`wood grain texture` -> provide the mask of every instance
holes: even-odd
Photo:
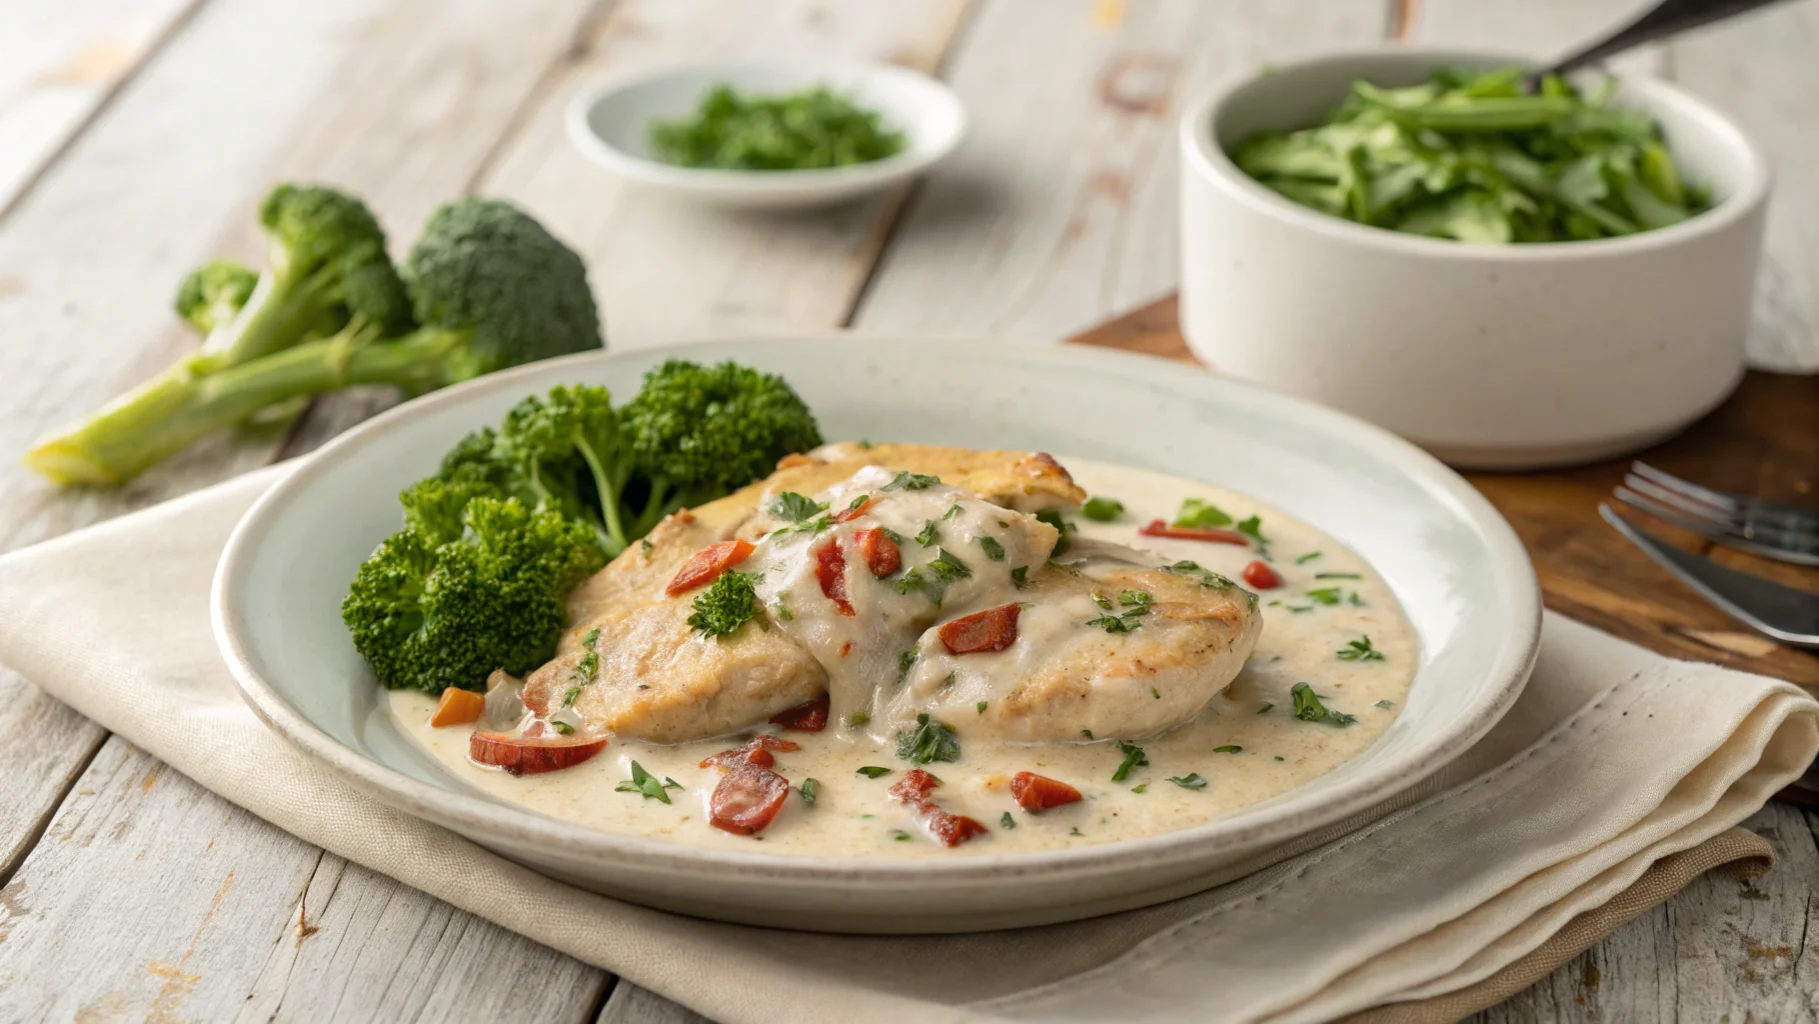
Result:
[[[713,1024],[709,1019],[663,997],[622,980],[616,986],[596,1019],[595,1024]]]
[[[1384,30],[1384,5],[1376,0],[1273,0],[1268,4],[1168,0],[1112,5],[1084,0],[987,0],[949,64],[947,77],[968,105],[970,133],[953,159],[924,182],[892,239],[855,317],[855,326],[871,330],[987,334],[1007,340],[1049,340],[1078,330],[1173,288],[1177,277],[1175,117],[1191,96],[1225,73],[1310,51],[1377,40]]]
[[[1787,804],[1772,804],[1743,824],[1775,846],[1777,864],[1773,871],[1749,884],[1719,872],[1699,877],[1672,900],[1636,918],[1540,982],[1498,1006],[1468,1018],[1473,1024],[1526,1024],[1538,1021],[1754,1021],[1797,1022],[1817,1019],[1811,972],[1819,968],[1819,931],[1810,895],[1819,864],[1809,817]]]
[[[700,208],[622,184],[581,156],[566,140],[562,115],[570,101],[609,80],[659,67],[724,58],[853,57],[932,71],[940,64],[966,13],[966,0],[906,0],[886,4],[792,0],[626,0],[578,46],[517,134],[506,142],[478,188],[514,199],[550,223],[588,258],[612,349],[627,349],[712,333],[836,327],[844,323],[903,199],[900,191],[842,207],[799,213],[751,214]]]
[[[2,214],[126,81],[202,0],[66,0],[35,2],[0,3],[0,210]]]
[[[106,730],[50,697],[15,673],[0,667],[0,738],[0,779],[8,780],[0,789],[0,885],[4,885],[42,834],[53,813],[107,736]]]

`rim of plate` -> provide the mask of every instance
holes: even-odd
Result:
[[[299,749],[414,815],[505,845],[526,844],[585,859],[609,860],[648,868],[710,867],[724,876],[762,879],[867,881],[881,883],[982,883],[1004,878],[1099,873],[1146,863],[1190,861],[1209,848],[1295,838],[1373,806],[1430,776],[1477,741],[1501,718],[1523,690],[1540,648],[1541,608],[1539,584],[1525,549],[1501,514],[1465,480],[1425,451],[1363,420],[1298,398],[1175,362],[1118,350],[1059,345],[1024,349],[1025,356],[1073,363],[1112,380],[1139,380],[1177,390],[1184,377],[1213,381],[1295,407],[1297,417],[1376,455],[1395,468],[1441,491],[1473,525],[1508,582],[1516,613],[1487,673],[1494,682],[1453,729],[1438,732],[1359,775],[1323,786],[1319,777],[1267,802],[1186,829],[1073,849],[964,857],[948,861],[884,861],[720,850],[591,829],[492,798],[421,781],[347,747],[310,721],[256,672],[236,619],[253,552],[293,497],[331,467],[349,458],[396,427],[475,395],[518,388],[518,378],[559,366],[651,357],[649,350],[580,353],[502,371],[409,401],[332,440],[259,498],[236,526],[219,561],[211,592],[212,631],[238,687],[255,714]],[[662,356],[687,358],[692,351],[726,344],[929,345],[1002,345],[978,339],[806,332],[756,337],[708,338],[664,347]]]
[[[694,192],[749,195],[811,195],[831,188],[847,189],[865,184],[881,184],[921,173],[951,155],[967,133],[966,107],[952,88],[935,77],[912,68],[853,59],[825,59],[804,67],[757,60],[690,64],[622,77],[575,96],[564,110],[565,130],[572,144],[597,165],[630,181]],[[689,167],[670,164],[617,147],[595,130],[589,120],[594,107],[632,89],[665,79],[690,77],[710,72],[731,74],[749,70],[801,73],[805,81],[816,80],[815,72],[871,76],[913,83],[925,103],[942,108],[955,126],[945,138],[914,134],[905,150],[883,159],[836,167],[761,171]]]

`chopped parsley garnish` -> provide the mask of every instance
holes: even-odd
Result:
[[[1286,760],[1283,756],[1279,755],[1275,755],[1273,759],[1278,762],[1282,762]]]
[[[1334,572],[1315,573],[1315,579],[1336,579],[1357,580],[1361,579],[1361,575],[1357,573]]]
[[[1260,516],[1253,515],[1235,524],[1235,530],[1251,538],[1255,544],[1259,557],[1265,560],[1269,560],[1269,553],[1268,549],[1271,542],[1261,532]]]
[[[1132,793],[1141,794],[1147,791],[1148,782],[1144,782],[1130,788]]]
[[[665,804],[671,803],[665,787],[664,782],[649,774],[635,759],[630,765],[631,779],[620,782],[615,788],[616,792],[640,792],[645,799],[656,799]],[[680,788],[679,783],[673,788]]]
[[[916,645],[900,653],[899,658],[899,668],[900,678],[908,673],[918,660],[920,655],[920,646]]]
[[[1095,735],[1088,729],[1081,729],[1081,735],[1088,740],[1093,740]]]
[[[1102,609],[1107,610],[1111,610],[1114,606],[1112,601],[1097,591],[1092,591],[1090,597],[1095,604]]]
[[[962,512],[961,504],[955,503],[945,512],[941,518],[945,520],[951,519],[958,515]]]
[[[1109,522],[1115,520],[1124,510],[1122,503],[1117,499],[1101,496],[1092,496],[1081,506],[1081,514],[1089,519],[1100,522]]]
[[[936,761],[957,762],[960,757],[960,746],[956,735],[946,724],[933,720],[927,713],[918,713],[917,718],[917,728],[913,730],[902,730],[897,735],[897,757],[923,766]]]
[[[799,794],[804,803],[812,806],[816,801],[818,797],[819,782],[813,778],[805,778],[798,787]]]
[[[1103,628],[1107,633],[1115,634],[1132,632],[1142,624],[1138,617],[1127,615],[1112,615],[1108,614],[1084,621],[1086,626]]]
[[[1213,752],[1218,753],[1237,753],[1242,752],[1243,748],[1241,746],[1232,744],[1225,744],[1213,748]]]
[[[1120,593],[1119,604],[1125,608],[1148,610],[1153,600],[1151,592],[1136,590],[1125,590]],[[1134,610],[1131,614],[1137,614]]]
[[[1002,814],[1000,821],[1001,827],[1007,830],[1011,830],[1017,827],[1016,822],[1011,813],[1007,811]]]
[[[916,539],[918,543],[924,546],[935,546],[939,541],[940,533],[937,521],[927,520],[922,530],[917,534]]]
[[[1360,639],[1348,642],[1347,647],[1336,652],[1337,659],[1343,661],[1381,661],[1385,660],[1381,653],[1374,649],[1371,639],[1366,635],[1361,635]]]
[[[551,721],[548,725],[560,735],[572,735],[575,731],[573,726],[567,722],[557,721]]]
[[[1158,689],[1152,686],[1150,689],[1153,699],[1161,700],[1161,696]]]
[[[1228,526],[1233,522],[1232,517],[1211,503],[1198,498],[1189,498],[1183,501],[1172,524],[1177,527],[1198,528],[1216,528]]]
[[[1204,789],[1208,781],[1197,773],[1191,773],[1185,776],[1177,777],[1169,777],[1168,781],[1181,787],[1194,790]]]
[[[875,766],[864,766],[857,769],[855,773],[863,775],[871,779],[876,779],[892,773],[892,769],[887,767]]]
[[[1011,571],[1011,579],[1016,588],[1021,589],[1027,585],[1027,576],[1029,567],[1027,565],[1015,567]]]
[[[1295,564],[1304,564],[1322,557],[1322,551],[1312,551],[1295,558]]]
[[[693,601],[693,613],[687,620],[688,624],[706,636],[721,637],[731,635],[760,612],[754,586],[756,575],[728,569],[713,584]]]
[[[854,727],[861,727],[867,725],[871,720],[869,714],[863,711],[859,711],[853,713],[849,718],[849,724]]]
[[[927,582],[918,569],[912,568],[905,571],[893,581],[895,588],[899,594],[905,594],[924,589]]]
[[[1197,579],[1205,586],[1211,588],[1230,588],[1236,586],[1232,580],[1218,573],[1205,569],[1192,560],[1181,560],[1163,569],[1173,574]]]
[[[1309,722],[1324,722],[1341,727],[1353,724],[1356,720],[1355,716],[1331,710],[1324,706],[1320,698],[1306,682],[1298,682],[1290,690],[1294,701],[1296,718]]]
[[[794,618],[793,614],[787,606],[785,602],[789,596],[787,592],[780,592],[770,608],[774,617],[780,621],[792,621]]]
[[[940,582],[945,584],[972,576],[971,570],[953,554],[943,548],[938,550],[938,557],[927,566]]]
[[[980,536],[978,541],[988,558],[993,561],[1003,561],[1005,554],[1003,546],[994,538],[987,536]]]
[[[911,837],[909,833],[901,830],[893,830],[893,837],[895,841],[904,842],[910,841]]]
[[[988,702],[983,700],[976,702],[976,712],[981,715],[984,714],[988,706]]]
[[[1311,612],[1314,606],[1308,605],[1303,605],[1297,606],[1293,605],[1285,606],[1287,611],[1297,614]]]
[[[1364,602],[1356,592],[1352,592],[1349,596],[1348,603],[1354,606],[1364,606],[1366,602]]]
[[[585,682],[590,682],[597,677],[599,662],[599,656],[597,652],[590,649],[577,663],[576,669],[578,677]]]
[[[1080,832],[1077,826],[1070,828],[1069,836],[1083,836],[1084,834]]]
[[[1059,511],[1050,509],[1035,513],[1036,519],[1053,527],[1058,531],[1058,538],[1051,553],[1051,557],[1058,557],[1065,553],[1069,545],[1068,534],[1074,529],[1073,525],[1066,522]]]
[[[1385,709],[1390,709],[1395,707],[1395,703],[1386,699],[1384,700],[1380,700],[1374,703],[1373,707]]]
[[[1305,596],[1316,603],[1325,606],[1335,606],[1342,603],[1343,595],[1342,587],[1327,587],[1308,591]]]
[[[902,471],[897,474],[890,483],[885,486],[882,490],[922,490],[940,483],[939,477],[932,475],[911,473],[907,471]]]
[[[583,646],[591,651],[595,648],[601,632],[600,627],[594,627],[587,632],[582,638],[581,642]]]
[[[769,509],[770,514],[775,518],[799,524],[826,510],[828,506],[799,493],[791,491],[784,491],[778,496]]]
[[[1266,702],[1259,706],[1259,707],[1255,713],[1260,715],[1268,712],[1273,709],[1274,704],[1270,702]]]
[[[1110,779],[1115,782],[1121,782],[1125,780],[1133,769],[1148,766],[1149,762],[1142,748],[1128,742],[1120,741],[1119,748],[1124,757]]]
[[[645,538],[640,540],[641,546],[642,553],[648,554],[653,548],[653,543],[647,538]]]
[[[582,686],[576,686],[571,688],[566,693],[562,704],[563,708],[572,707],[582,690]]]

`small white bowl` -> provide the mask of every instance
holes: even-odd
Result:
[[[1742,376],[1770,175],[1760,152],[1729,119],[1671,84],[1625,75],[1616,102],[1651,112],[1687,179],[1712,189],[1714,208],[1669,228],[1608,240],[1489,246],[1425,238],[1364,226],[1298,205],[1244,174],[1226,151],[1259,131],[1314,125],[1344,97],[1354,78],[1390,86],[1414,84],[1444,65],[1495,66],[1526,62],[1508,55],[1422,49],[1381,49],[1321,57],[1230,81],[1190,104],[1181,120],[1182,330],[1194,352],[1217,370],[1316,400],[1383,425],[1457,466],[1486,469],[1529,469],[1599,460],[1644,447],[1686,427],[1725,398]]]
[[[716,64],[669,70],[616,82],[575,98],[567,109],[566,124],[570,140],[589,159],[626,180],[698,201],[731,208],[764,209],[799,208],[844,202],[911,179],[951,153],[964,134],[966,118],[959,96],[941,82],[915,71],[887,65],[844,61],[793,61],[787,64],[765,63]],[[728,84],[738,91],[778,95],[823,85],[847,95],[861,106],[878,112],[885,126],[906,135],[907,148],[892,157],[868,163],[825,169],[762,171],[686,168],[662,162],[651,151],[647,137],[651,122],[689,116],[712,86]]]

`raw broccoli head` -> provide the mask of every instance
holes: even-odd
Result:
[[[671,359],[647,374],[642,391],[620,411],[620,429],[625,433],[636,474],[649,484],[633,534],[641,534],[674,509],[711,500],[769,474],[782,456],[815,448],[823,441],[810,409],[782,378],[730,362],[709,366]]]
[[[392,536],[361,567],[341,610],[357,649],[370,662],[383,685],[436,693],[449,686],[481,691],[493,670],[523,675],[552,657],[565,622],[565,594],[605,562],[586,529],[550,511],[532,511],[517,501],[481,497],[465,502],[462,513],[463,532],[446,541],[415,524]]]
[[[268,236],[269,293],[262,297],[259,318],[269,315],[272,324],[252,324],[238,348],[247,358],[270,353],[300,342],[326,322],[337,328],[354,317],[386,334],[405,330],[412,324],[410,296],[386,252],[385,234],[374,216],[359,199],[330,187],[281,184],[264,197],[258,217]]]
[[[259,276],[252,269],[231,260],[214,260],[192,271],[181,282],[173,304],[178,315],[205,335],[233,319],[254,290]]]
[[[527,215],[506,202],[469,197],[441,207],[430,218],[404,265],[416,319],[427,331],[459,337],[459,344],[450,347],[445,375],[450,383],[536,360],[603,347],[600,321],[582,259]]]

